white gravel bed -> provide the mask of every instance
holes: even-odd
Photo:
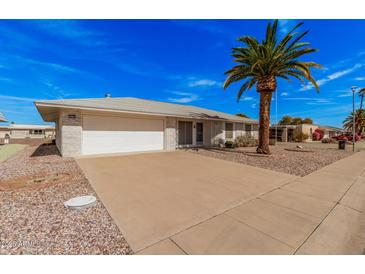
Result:
[[[43,146],[39,149],[32,147],[27,148],[0,165],[0,183],[11,187],[12,182],[21,181],[25,178],[34,178],[38,175],[42,178],[51,178],[49,182],[33,182],[34,186],[25,185],[22,187],[0,191],[0,254],[132,254],[132,251],[123,236],[76,163],[72,158],[63,158],[58,155],[55,146]],[[97,197],[97,203],[91,207],[78,210],[71,210],[64,207],[63,202],[78,195],[93,195]],[[54,174],[61,174],[68,173],[68,178],[58,181],[54,181]]]
[[[345,150],[339,150],[333,146],[319,145],[301,143],[305,152],[291,151],[285,149],[295,149],[298,144],[296,143],[280,143],[276,146],[271,146],[270,149],[272,154],[263,156],[255,153],[256,147],[237,148],[232,152],[206,148],[207,149],[189,150],[191,152],[203,155],[236,162],[258,167],[286,173],[299,176],[304,176],[334,162],[351,155],[352,153],[349,149]]]

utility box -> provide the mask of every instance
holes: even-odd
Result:
[[[345,150],[346,145],[346,141],[344,140],[339,140],[338,143],[338,149],[343,150]]]

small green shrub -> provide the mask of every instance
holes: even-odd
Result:
[[[225,143],[225,147],[228,148],[235,148],[235,143],[232,141],[226,141]]]
[[[237,136],[234,142],[237,147],[249,147],[254,146],[256,145],[255,138],[253,136],[247,135]]]
[[[296,142],[302,142],[308,139],[309,138],[308,134],[306,134],[304,133],[300,132],[296,134],[294,139],[295,139]]]
[[[327,143],[332,144],[337,142],[333,139],[331,138],[330,138],[324,138],[320,141],[323,143]]]

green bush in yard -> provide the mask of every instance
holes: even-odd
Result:
[[[330,138],[324,138],[320,141],[323,143],[331,143],[332,144],[337,142],[333,139],[331,138]]]
[[[249,135],[244,135],[236,137],[235,141],[235,145],[238,147],[249,147],[254,146],[256,145],[256,141],[254,137]]]
[[[235,148],[235,143],[232,141],[226,141],[225,143],[225,147],[228,148]]]
[[[296,134],[294,139],[295,139],[296,142],[302,142],[308,139],[309,137],[309,135],[301,132],[300,132]]]

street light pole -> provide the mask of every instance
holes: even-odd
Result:
[[[278,105],[278,90],[276,89],[276,98],[275,102],[276,104],[275,108],[276,106],[275,122],[275,147],[277,144],[277,131],[278,121],[277,119],[278,115],[277,117]]]
[[[356,142],[355,135],[355,92],[357,88],[356,86],[352,86],[353,99],[353,131],[352,129],[353,133],[353,152],[355,152],[355,140]]]

